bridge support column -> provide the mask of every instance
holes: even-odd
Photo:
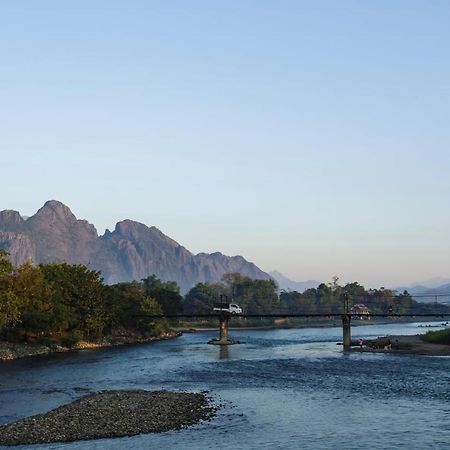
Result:
[[[225,313],[221,314],[220,314],[219,318],[220,324],[219,333],[220,331],[219,339],[213,339],[209,342],[210,344],[221,345],[228,345],[237,344],[240,342],[239,341],[231,339],[229,339],[228,335],[229,327],[229,323],[230,315]]]
[[[342,316],[343,332],[343,342],[344,350],[349,350],[351,346],[351,315],[349,314],[343,314]]]
[[[221,315],[220,318],[220,334],[219,343],[221,344],[225,344],[225,345],[229,343],[228,337],[229,323],[229,316],[227,315]]]

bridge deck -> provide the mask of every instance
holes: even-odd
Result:
[[[403,317],[412,317],[410,318],[419,317],[440,317],[438,318],[450,317],[450,313],[445,314],[441,313],[426,313],[404,314],[372,314],[366,315],[362,314],[342,313],[322,313],[300,314],[293,314],[274,313],[270,314],[227,314],[233,318],[319,318],[317,317],[327,318],[342,317],[343,315],[353,317],[390,317],[394,318]],[[139,315],[139,317],[156,318],[154,319],[160,318],[161,319],[165,318],[169,319],[174,318],[219,318],[224,314],[218,313],[210,314],[182,314],[160,315]]]

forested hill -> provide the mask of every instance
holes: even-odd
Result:
[[[104,235],[99,236],[94,226],[85,220],[78,220],[67,206],[55,200],[47,201],[37,213],[25,220],[21,216],[19,212],[11,210],[0,211],[0,248],[9,252],[13,264],[17,267],[30,259],[35,263],[65,262],[71,264],[85,264],[91,269],[100,271],[106,283],[111,284],[127,281],[140,280],[152,274],[164,281],[176,281],[184,293],[199,282],[216,283],[227,273],[238,273],[252,278],[269,280],[270,276],[240,256],[229,257],[218,252],[210,254],[202,253],[195,255],[157,229],[131,220],[118,222],[113,232],[107,230]]]

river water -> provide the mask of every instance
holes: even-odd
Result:
[[[244,330],[230,332],[231,337],[239,339],[243,344],[222,348],[205,344],[218,333],[210,332],[187,334],[175,340],[111,349],[93,350],[0,363],[0,424],[46,411],[93,391],[108,389],[132,389],[198,391],[209,391],[215,403],[222,405],[214,421],[177,431],[124,438],[31,446],[35,449],[231,449],[444,449],[450,448],[450,358],[386,354],[344,353],[336,343],[342,341],[342,329],[338,327],[256,331]],[[416,334],[428,330],[412,323],[352,327],[352,338],[367,338],[390,334]]]

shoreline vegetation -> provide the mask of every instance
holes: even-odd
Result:
[[[170,315],[180,311],[182,307],[182,297],[177,284],[173,282],[164,282],[152,275],[138,282],[120,283],[113,285],[105,285],[100,273],[83,265],[72,265],[65,263],[53,263],[34,265],[28,262],[18,267],[13,266],[6,251],[0,248],[0,360],[8,360],[31,356],[82,349],[107,347],[166,339],[177,336],[166,319],[156,317]]]
[[[71,346],[67,346],[60,343],[56,343],[48,344],[40,343],[14,342],[0,341],[0,361],[7,361],[30,357],[53,354],[54,353],[63,353],[82,350],[93,349],[107,348],[160,341],[178,337],[182,334],[180,331],[170,330],[157,336],[132,335],[112,336],[105,337],[100,340],[80,340]]]
[[[0,426],[0,445],[12,446],[19,445],[45,444],[49,443],[133,436],[146,433],[157,433],[184,428],[205,421],[212,420],[218,408],[212,404],[205,392],[196,393],[182,392],[134,390],[111,390],[90,394],[48,412],[22,419],[12,423]]]
[[[172,322],[165,318],[185,314],[191,316],[210,314],[219,299],[226,304],[231,299],[240,305],[245,313],[255,316],[277,312],[281,318],[274,320],[250,320],[235,318],[229,321],[231,329],[272,329],[340,326],[340,320],[310,318],[303,320],[290,320],[283,318],[283,314],[324,315],[341,314],[344,307],[361,318],[367,317],[371,314],[392,314],[396,320],[403,314],[432,312],[436,314],[450,314],[450,307],[442,304],[427,304],[415,302],[407,290],[400,294],[385,288],[368,290],[356,282],[341,286],[337,277],[331,282],[302,292],[279,290],[274,280],[252,279],[237,273],[225,274],[221,281],[213,284],[199,283],[183,296],[177,283],[173,281],[162,281],[153,274],[139,281],[123,282],[106,286],[100,272],[80,264],[52,263],[33,265],[31,261],[14,268],[6,251],[0,248],[0,361],[38,355],[90,348],[96,348],[153,341],[176,336],[177,331],[171,331],[175,327],[182,327],[180,331],[186,332],[203,328],[217,329],[217,320],[189,322]],[[382,322],[365,321],[353,322],[353,326],[368,325]]]

